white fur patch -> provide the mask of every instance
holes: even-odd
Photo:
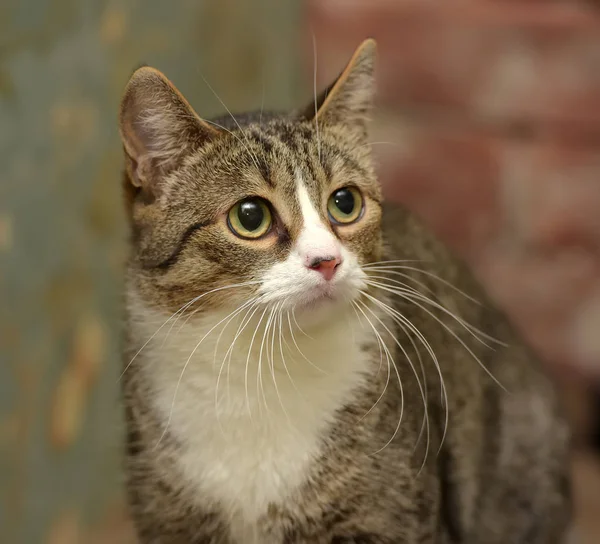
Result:
[[[340,243],[326,227],[323,223],[320,216],[311,201],[307,190],[299,173],[297,176],[297,197],[300,205],[303,221],[303,228],[296,245],[296,251],[310,261],[310,257],[329,256],[339,256],[342,248]]]
[[[231,309],[208,313],[183,325],[178,322],[164,341],[171,324],[166,325],[144,351],[142,371],[147,372],[154,388],[153,401],[169,430],[183,446],[179,459],[180,469],[193,488],[197,488],[199,504],[211,500],[221,503],[232,515],[250,526],[266,510],[269,503],[281,503],[306,481],[309,464],[319,453],[319,440],[334,415],[361,382],[365,365],[357,346],[368,332],[358,322],[354,312],[344,312],[326,325],[312,327],[305,322],[302,333],[286,312],[265,332],[270,311],[261,307],[236,340],[230,362],[223,362],[239,330],[244,312],[228,324],[226,318]],[[130,302],[134,334],[139,338],[149,338],[168,316],[146,307],[136,296]],[[222,326],[212,328],[224,319]],[[262,315],[262,326],[257,326]],[[295,335],[290,334],[290,323]]]

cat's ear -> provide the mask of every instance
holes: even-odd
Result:
[[[357,131],[362,135],[366,135],[375,95],[375,68],[377,49],[376,41],[368,38],[357,49],[346,67],[335,81],[317,97],[316,104],[311,104],[306,108],[304,116],[309,119],[316,119],[320,125],[341,125],[350,130]]]
[[[219,135],[219,131],[200,118],[181,94],[167,78],[157,70],[149,67],[142,67],[133,74],[126,88],[120,110],[120,132],[126,155],[128,177],[135,187],[154,196],[160,191],[160,181],[171,171],[179,166],[188,153]]]

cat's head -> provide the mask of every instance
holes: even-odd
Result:
[[[134,243],[129,277],[146,302],[173,312],[202,294],[204,308],[255,300],[281,308],[314,309],[348,303],[358,298],[366,277],[360,266],[381,258],[381,193],[370,158],[367,126],[374,93],[375,42],[368,40],[361,45],[339,78],[304,110],[280,115],[255,115],[213,122],[201,119],[174,86],[158,71],[144,67],[135,72],[127,87],[120,111],[120,129],[126,156],[125,192]]]

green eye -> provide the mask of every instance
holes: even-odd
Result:
[[[232,207],[228,214],[228,225],[232,232],[240,237],[248,239],[256,239],[266,234],[270,229],[272,222],[272,218],[270,210],[268,206],[264,200],[257,198],[248,198],[237,203]]]
[[[363,208],[363,199],[361,193],[355,187],[345,187],[335,191],[330,197],[327,206],[330,217],[335,223],[342,224],[347,224],[352,223],[359,219]]]

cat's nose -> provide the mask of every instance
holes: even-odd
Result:
[[[328,281],[332,279],[337,269],[342,262],[341,257],[333,256],[329,256],[325,257],[318,257],[311,260],[308,265],[308,268],[319,272]]]

